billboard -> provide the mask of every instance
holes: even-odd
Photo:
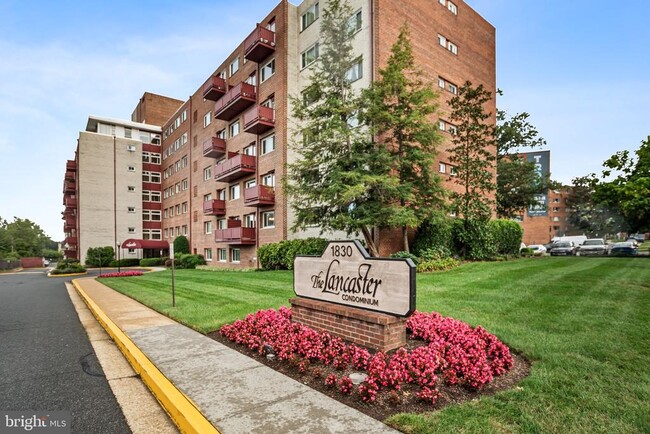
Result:
[[[550,151],[538,151],[524,154],[527,160],[535,165],[536,171],[543,177],[549,176],[550,172]],[[548,216],[548,191],[543,194],[537,195],[538,204],[529,206],[527,213],[529,217]]]

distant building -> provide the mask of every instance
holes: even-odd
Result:
[[[298,96],[310,81],[311,65],[319,57],[321,13],[327,8],[327,1],[305,0],[297,6],[283,0],[256,25],[251,24],[252,32],[218,65],[187,101],[150,99],[152,94],[145,94],[134,112],[132,121],[161,126],[160,171],[162,241],[172,242],[179,235],[188,236],[192,252],[204,255],[209,264],[227,267],[257,267],[257,248],[261,245],[286,239],[319,236],[319,227],[292,234],[290,228],[295,218],[289,202],[280,186],[288,164],[298,158],[289,147],[295,125],[289,96]],[[426,79],[431,81],[440,93],[440,117],[436,120],[444,137],[435,167],[449,190],[459,190],[453,179],[455,173],[448,150],[456,126],[449,122],[449,101],[466,81],[482,85],[494,95],[496,91],[495,29],[463,1],[375,0],[350,0],[353,12],[349,19],[349,30],[354,33],[353,48],[357,61],[347,73],[355,89],[367,88],[385,65],[403,22],[408,21],[416,61]],[[401,231],[382,231],[374,234],[382,255],[401,249]],[[135,232],[114,235],[118,242],[126,236],[158,237],[158,226],[143,221],[142,229],[136,225]],[[495,123],[496,102],[494,98],[485,105]],[[345,234],[325,234],[332,239]],[[83,240],[84,228],[77,226]],[[83,249],[90,244],[76,242]],[[127,179],[128,173],[119,176]]]

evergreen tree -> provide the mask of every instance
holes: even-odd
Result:
[[[380,171],[385,177],[375,185],[376,197],[382,204],[374,220],[378,226],[388,228],[402,227],[403,250],[409,252],[407,227],[416,227],[433,216],[435,212],[443,208],[445,193],[440,178],[433,170],[437,148],[441,138],[430,116],[437,112],[436,95],[430,84],[422,81],[423,74],[416,68],[407,23],[402,26],[397,40],[392,47],[386,68],[380,71],[380,78],[363,94],[368,103],[368,108],[363,117],[371,126],[377,141],[373,154],[382,156],[381,162],[388,165]]]
[[[452,193],[452,208],[455,213],[463,218],[466,228],[469,220],[486,221],[491,217],[494,203],[488,196],[496,190],[493,173],[496,143],[495,138],[495,126],[488,122],[491,115],[484,108],[485,104],[493,98],[492,94],[481,85],[475,87],[468,81],[458,89],[458,95],[450,100],[451,111],[450,120],[458,127],[453,137],[450,152],[450,161],[455,164],[456,175],[454,181],[461,186],[463,191],[459,193]]]
[[[175,255],[184,254],[189,254],[190,252],[190,248],[188,239],[183,235],[180,235],[175,238],[173,242],[174,248],[174,253]]]

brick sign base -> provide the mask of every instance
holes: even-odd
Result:
[[[381,313],[373,312],[367,310],[315,300],[303,298],[294,298],[289,300],[292,307],[292,321],[300,323],[312,328],[328,332],[345,340],[370,348],[385,352],[402,347],[406,344],[406,318]]]

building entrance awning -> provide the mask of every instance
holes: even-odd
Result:
[[[131,239],[127,239],[122,242],[121,247],[131,249],[158,249],[169,250],[169,242],[162,240],[155,240]]]

